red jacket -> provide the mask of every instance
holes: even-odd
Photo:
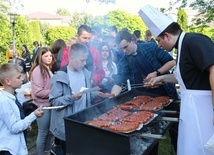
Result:
[[[103,69],[101,58],[100,53],[97,49],[92,46],[91,45],[89,49],[92,55],[93,61],[92,75],[93,85],[94,86],[98,86],[99,84],[105,76],[105,73]]]
[[[60,64],[60,68],[61,68],[66,65],[67,65],[69,61],[68,58],[68,54],[70,50],[70,47],[65,47],[67,48],[63,51],[62,55],[62,59]]]

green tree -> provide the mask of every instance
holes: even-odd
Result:
[[[60,38],[66,41],[66,43],[69,39],[71,37],[76,35],[76,29],[68,26],[58,26],[54,27],[50,27],[46,32],[44,36],[45,36],[45,44],[49,46],[49,44],[50,46],[52,42]]]
[[[129,14],[124,11],[119,10],[116,10],[109,12],[107,16],[106,17],[106,21],[108,24],[109,25],[114,25],[116,26],[118,30],[120,30],[125,27],[128,28],[129,28],[128,25],[130,17],[130,14]]]
[[[214,27],[191,27],[190,30],[192,32],[201,33],[208,36],[208,38],[209,36],[214,43]]]
[[[39,22],[40,28],[41,41],[40,42],[41,45],[45,45],[45,34],[47,31],[51,26],[49,23],[45,22]]]
[[[30,30],[29,34],[31,37],[30,36],[29,41],[31,44],[29,45],[29,49],[33,49],[34,48],[33,46],[33,42],[36,41],[41,42],[42,40],[41,34],[40,31],[41,33],[40,26],[40,22],[38,21],[31,21],[29,24],[29,30]]]
[[[141,20],[139,16],[132,15],[127,13],[124,11],[119,10],[115,10],[115,11],[108,12],[110,13],[105,17],[106,19],[106,23],[109,25],[114,25],[119,29],[117,30],[121,30],[123,28],[128,28],[131,33],[135,30],[137,29],[141,31],[142,33],[147,29],[145,25],[142,20]]]
[[[102,27],[102,28],[106,27],[106,22],[104,16],[96,16],[92,18],[91,27],[98,26]]]
[[[186,31],[188,30],[188,18],[186,12],[185,13],[184,9],[180,8],[178,11],[177,16],[177,21],[183,30]]]
[[[196,0],[192,1],[189,5],[187,2],[189,1],[185,0],[173,0],[173,1],[169,3],[169,5],[168,9],[163,9],[162,7],[162,11],[165,10],[170,10],[174,7],[176,6],[177,8],[176,4],[181,3],[179,7],[179,8],[183,8],[187,6],[195,10],[198,10],[199,14],[196,16],[200,16],[200,18],[194,18],[193,21],[195,26],[201,27],[207,27],[207,24],[214,21],[214,5],[213,0]]]
[[[33,37],[32,35],[33,39],[34,40],[41,41],[41,34],[40,36],[41,31],[40,26],[40,22],[38,21],[33,21],[29,23],[30,27],[30,32],[31,30]]]
[[[84,18],[86,15],[86,13],[84,13],[74,12],[72,16],[72,21],[71,19],[70,26],[76,28],[77,28],[84,23]]]
[[[214,41],[214,27],[209,27],[208,25],[209,23],[214,21],[214,4],[212,0],[198,0],[192,1],[189,5],[187,2],[189,1],[185,0],[173,0],[173,1],[169,3],[169,7],[167,8],[161,8],[161,11],[164,12],[170,11],[173,7],[176,7],[177,9],[177,4],[180,3],[179,6],[179,8],[184,8],[187,6],[188,6],[193,9],[198,11],[199,12],[192,21],[193,21],[193,24],[188,26],[190,32],[196,32],[204,34],[208,36]]]
[[[70,26],[76,28],[76,29],[81,25],[85,24],[91,27],[93,24],[94,26],[94,20],[95,18],[91,15],[84,12],[78,13],[80,12],[74,12],[72,16],[72,19],[70,23]]]
[[[1,63],[5,61],[5,52],[9,47],[9,42],[12,41],[12,32],[11,25],[8,20],[9,19],[5,18],[7,16],[4,16],[4,15],[0,13],[0,30],[1,28],[0,38],[1,42],[0,40],[0,53],[1,57],[0,62]]]
[[[59,8],[59,10],[58,8],[56,14],[62,16],[70,16],[72,15],[68,12],[70,11],[67,11],[67,10],[63,8]]]
[[[26,44],[28,46],[32,44],[32,42],[30,42],[29,38],[31,37],[30,33],[29,24],[25,19],[25,18],[21,16],[17,16],[17,22],[15,26],[16,42],[16,47],[20,52],[21,50],[21,48],[23,44]]]
[[[195,21],[195,25],[198,26],[207,26],[207,24],[214,21],[214,5],[213,0],[197,0],[193,1],[190,5],[193,9],[197,9],[199,12],[199,16],[200,14],[201,18],[194,18],[193,21]]]

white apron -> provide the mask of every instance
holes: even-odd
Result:
[[[180,114],[178,134],[178,142],[177,155],[211,155],[213,154],[209,151],[205,149],[204,145],[214,133],[213,119],[212,96],[211,91],[195,90],[190,90],[186,89],[186,88],[181,77],[179,65],[180,61],[181,45],[182,44],[185,33],[183,32],[180,37],[178,47],[178,59],[177,66],[174,72],[174,75],[177,80],[180,87],[181,95],[181,101]]]

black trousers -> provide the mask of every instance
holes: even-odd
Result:
[[[66,154],[66,142],[61,140],[56,137],[54,139],[54,143],[55,145],[59,145],[60,146],[62,150],[64,155]],[[1,154],[0,153],[0,155],[1,155]]]
[[[0,155],[13,155],[8,151],[0,151]]]

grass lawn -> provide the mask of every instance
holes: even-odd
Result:
[[[160,141],[159,146],[159,155],[176,155],[174,151],[173,146],[171,145],[169,132],[167,132],[166,136],[167,138],[163,140]]]
[[[37,135],[37,131],[38,133],[37,128],[37,122],[35,121],[30,125],[32,126],[32,130],[27,132],[27,143],[28,149],[34,146],[36,141]]]

